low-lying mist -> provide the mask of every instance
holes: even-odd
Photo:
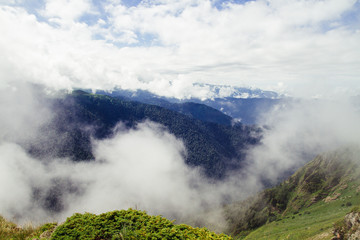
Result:
[[[200,168],[194,168],[185,164],[184,159],[186,152],[183,142],[175,137],[163,126],[149,121],[141,122],[133,129],[128,129],[120,122],[113,131],[112,137],[102,140],[92,139],[94,161],[74,162],[66,158],[57,158],[37,159],[29,154],[24,146],[28,143],[36,140],[45,131],[39,131],[42,125],[53,119],[52,111],[44,100],[51,96],[41,94],[31,86],[19,86],[11,90],[3,89],[0,93],[1,98],[0,107],[2,114],[0,122],[0,214],[21,224],[29,221],[37,223],[54,220],[61,221],[76,212],[89,212],[98,213],[118,209],[136,208],[147,211],[151,214],[160,214],[169,218],[187,222],[195,221],[201,223],[217,222],[220,227],[225,227],[225,219],[216,211],[226,203],[241,200],[259,191],[267,184],[274,184],[319,153],[351,144],[360,144],[359,114],[352,105],[345,101],[293,101],[287,106],[274,109],[263,116],[267,124],[260,144],[248,150],[246,162],[241,170],[230,172],[225,179],[217,181],[205,178]],[[50,134],[49,138],[57,137]]]
[[[273,184],[283,177],[287,173],[291,173],[306,162],[311,160],[318,154],[351,145],[360,145],[360,112],[356,110],[357,106],[351,104],[346,98],[341,100],[291,100],[284,106],[278,106],[266,113],[262,114],[263,121],[267,127],[264,130],[263,136],[261,144],[248,151],[248,165],[246,169],[247,174],[252,175]]]

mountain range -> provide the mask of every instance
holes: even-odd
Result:
[[[92,154],[91,137],[98,139],[103,139],[111,136],[114,128],[120,121],[127,128],[135,128],[138,123],[148,120],[163,125],[171,133],[183,141],[187,151],[185,158],[186,163],[191,166],[197,166],[202,168],[206,176],[213,178],[221,178],[225,176],[227,171],[239,168],[245,157],[245,150],[250,146],[258,143],[261,136],[261,128],[253,126],[248,126],[240,123],[232,124],[232,118],[206,105],[194,103],[186,103],[179,105],[172,105],[168,108],[98,94],[92,94],[79,90],[63,97],[49,100],[55,116],[52,121],[42,128],[43,134],[26,147],[32,155],[39,158],[68,157],[76,161],[92,160]]]
[[[189,107],[191,104],[193,108],[195,103],[205,105],[219,111],[232,118],[233,121],[249,125],[256,124],[262,124],[262,115],[269,111],[276,106],[280,106],[289,100],[283,96],[271,91],[265,91],[258,89],[242,88],[217,85],[201,84],[200,86],[209,88],[211,97],[204,99],[193,97],[186,99],[171,98],[157,95],[143,90],[129,90],[117,89],[110,91],[97,90],[96,93],[110,96],[126,100],[142,102],[143,103],[157,105],[168,109],[173,110],[189,115],[194,114]],[[222,94],[221,91],[226,91],[226,94]],[[84,90],[87,92],[91,93],[91,90]]]

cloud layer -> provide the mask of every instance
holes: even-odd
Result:
[[[170,218],[188,222],[195,217],[210,209],[217,208],[225,201],[230,201],[236,197],[237,199],[248,195],[234,190],[242,185],[251,188],[248,183],[235,181],[238,177],[231,178],[223,182],[211,182],[200,174],[200,169],[190,167],[185,164],[184,157],[186,150],[181,140],[177,139],[162,126],[151,122],[138,123],[136,129],[126,130],[120,123],[114,130],[114,136],[108,139],[93,141],[93,153],[96,160],[88,162],[75,162],[65,158],[57,158],[37,159],[31,156],[17,140],[2,138],[0,142],[0,208],[0,214],[19,223],[25,223],[29,221],[36,223],[50,221],[62,221],[76,212],[86,212],[99,213],[119,209],[136,208],[147,211],[151,214],[160,214]],[[209,220],[199,217],[196,222],[206,224]],[[24,141],[35,141],[37,132]],[[226,222],[223,220],[215,225],[222,225]],[[216,219],[220,219],[222,215],[218,215]],[[49,138],[55,137],[50,134]]]
[[[211,97],[211,93],[205,88],[200,91],[192,86],[194,82],[257,87],[265,89],[284,91],[294,95],[311,97],[318,96],[326,97],[345,94],[359,94],[359,75],[360,53],[357,46],[360,41],[360,21],[359,17],[360,3],[356,0],[292,1],[269,1],[261,0],[238,3],[234,1],[204,1],[192,0],[170,1],[143,1],[138,4],[132,5],[125,1],[105,1],[97,3],[88,0],[60,1],[47,0],[42,3],[26,4],[22,1],[5,2],[0,4],[0,29],[3,36],[0,41],[0,49],[2,53],[0,60],[2,83],[17,80],[44,83],[49,87],[69,89],[75,87],[98,89],[110,89],[114,87],[149,90],[157,94],[182,98],[193,96],[202,98]]]

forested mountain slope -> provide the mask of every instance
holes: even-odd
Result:
[[[108,138],[113,132],[113,128],[120,122],[127,128],[135,128],[137,123],[148,120],[158,123],[166,127],[170,133],[183,140],[187,151],[185,158],[188,165],[202,167],[207,176],[215,178],[222,178],[227,170],[238,168],[245,157],[245,151],[247,147],[258,143],[261,132],[259,128],[237,124],[232,126],[228,123],[229,117],[209,107],[201,108],[204,112],[197,112],[198,115],[211,115],[215,112],[217,116],[220,116],[228,122],[220,124],[199,120],[191,116],[185,115],[162,107],[95,94],[91,94],[81,91],[76,91],[71,94],[61,98],[51,100],[52,108],[55,114],[53,121],[42,129],[43,133],[37,140],[29,144],[28,148],[30,153],[41,158],[56,157],[69,157],[76,161],[89,160],[93,158],[92,154],[91,137],[98,139]]]

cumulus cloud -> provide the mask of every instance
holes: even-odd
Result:
[[[49,86],[59,88],[69,88],[78,87],[96,89],[111,89],[116,87],[148,90],[156,94],[184,98],[191,96],[206,98],[212,95],[203,87],[200,92],[192,87],[194,82],[258,87],[265,89],[278,89],[278,82],[283,82],[287,92],[294,95],[311,97],[316,96],[326,97],[345,94],[357,94],[359,90],[358,80],[360,55],[357,45],[360,39],[358,14],[360,5],[357,0],[297,1],[250,1],[240,4],[226,0],[221,4],[210,1],[199,1],[193,0],[148,2],[143,1],[136,5],[129,6],[119,1],[108,1],[96,4],[88,0],[68,1],[49,1],[29,9],[29,5],[19,1],[4,3],[0,10],[0,29],[4,36],[0,42],[0,48],[2,53],[0,74],[7,81],[17,79],[43,83]]]
[[[57,20],[53,18],[59,18],[61,24],[61,20],[66,21],[72,21],[76,20],[83,15],[91,10],[91,2],[87,0],[75,0],[71,1],[67,0],[48,0],[46,1],[45,2],[45,8],[41,11],[42,15],[48,18],[50,18],[50,21],[57,21]]]

